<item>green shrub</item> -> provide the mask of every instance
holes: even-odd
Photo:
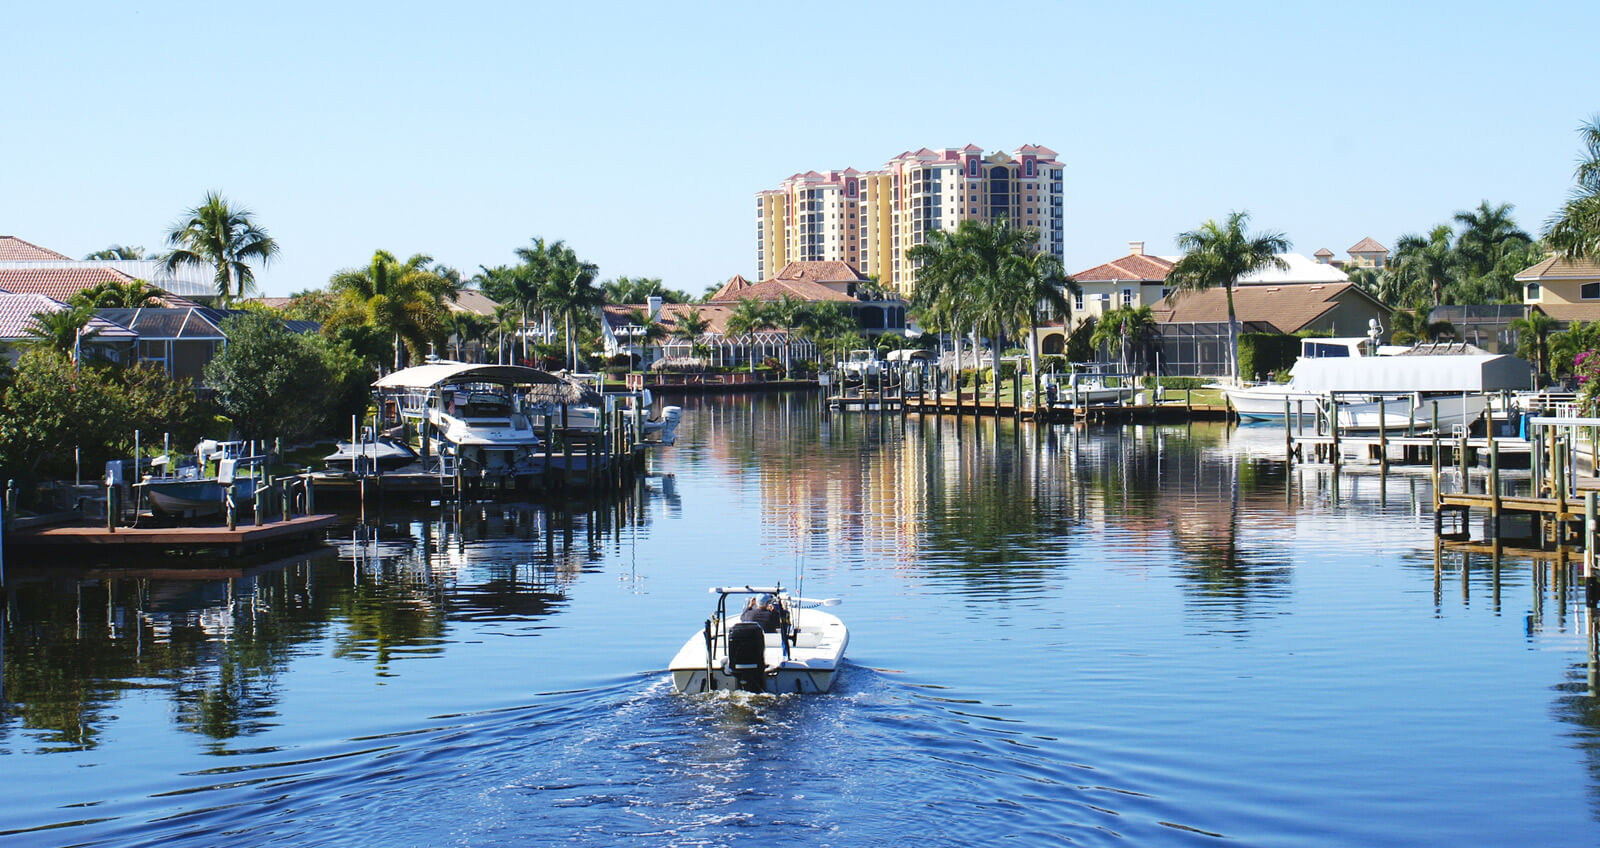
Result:
[[[1246,333],[1239,336],[1239,359],[1240,373],[1245,379],[1258,380],[1265,379],[1269,373],[1287,370],[1298,357],[1300,348],[1300,337],[1291,335],[1260,333]]]

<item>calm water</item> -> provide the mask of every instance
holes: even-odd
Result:
[[[1580,590],[1559,566],[1433,549],[1428,478],[1283,469],[1276,432],[1206,426],[1091,431],[824,415],[808,396],[689,403],[678,446],[659,456],[653,477],[626,501],[571,513],[530,505],[394,511],[349,518],[326,551],[241,570],[227,561],[193,561],[194,577],[147,570],[30,573],[14,560],[4,612],[4,689],[0,696],[0,843],[58,845],[961,845],[999,840],[1022,845],[1237,845],[1596,844],[1600,795],[1600,701],[1591,694],[1589,630]],[[851,663],[831,696],[676,696],[663,667],[709,612],[707,586],[722,582],[800,582],[807,595],[842,597]]]

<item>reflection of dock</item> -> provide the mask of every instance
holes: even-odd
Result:
[[[324,532],[335,520],[334,515],[309,515],[264,523],[258,526],[243,525],[231,530],[225,525],[211,525],[143,528],[119,527],[112,531],[103,526],[60,526],[11,532],[5,539],[7,549],[28,550],[33,554],[102,551],[158,553],[168,551],[219,551],[234,555],[287,543],[320,541]]]

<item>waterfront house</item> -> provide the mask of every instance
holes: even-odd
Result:
[[[243,310],[222,310],[203,307],[180,308],[104,309],[95,311],[97,316],[132,331],[135,335],[129,346],[129,357],[138,361],[158,364],[173,376],[187,378],[201,386],[204,367],[227,342],[222,323],[229,317],[240,314]],[[284,325],[294,333],[315,332],[319,324],[309,321],[284,320]]]
[[[1065,348],[1065,339],[1080,325],[1090,318],[1097,320],[1107,312],[1120,307],[1152,306],[1169,293],[1165,281],[1174,263],[1171,259],[1145,254],[1143,241],[1129,241],[1129,255],[1071,274],[1081,291],[1075,294],[1064,291],[1071,309],[1066,316],[1044,322],[1039,331],[1040,349],[1043,354],[1061,354]]]
[[[1589,260],[1570,260],[1552,256],[1515,275],[1514,279],[1523,285],[1523,306],[1529,309],[1536,307],[1553,319],[1563,328],[1577,321],[1590,322],[1600,320],[1600,263]]]
[[[1243,333],[1280,333],[1321,332],[1337,337],[1365,337],[1372,319],[1387,327],[1391,309],[1359,286],[1346,281],[1239,285],[1234,292],[1235,313]],[[1180,376],[1211,376],[1228,374],[1227,343],[1228,334],[1226,292],[1220,287],[1201,292],[1173,293],[1152,308],[1156,324],[1156,343],[1161,374]]]
[[[37,314],[58,312],[68,308],[65,304],[40,294],[28,293],[2,293],[0,297],[0,355],[13,364],[20,356],[30,338],[28,330]],[[97,356],[113,361],[122,361],[128,354],[128,346],[138,338],[131,330],[97,315],[91,318],[86,328],[91,333],[81,345],[84,355]]]

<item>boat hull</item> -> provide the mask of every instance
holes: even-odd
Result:
[[[1318,395],[1309,392],[1297,391],[1286,386],[1269,385],[1240,389],[1230,388],[1224,389],[1223,393],[1239,417],[1244,420],[1269,421],[1284,421],[1286,406],[1292,415],[1299,409],[1314,419],[1317,409]]]
[[[772,694],[818,694],[828,692],[834,683],[848,642],[848,632],[839,618],[815,609],[795,610],[795,638],[785,658],[780,634],[766,633],[764,689],[760,690]],[[687,694],[743,689],[738,678],[723,668],[720,643],[708,660],[704,634],[698,631],[688,640],[669,665],[674,687],[678,692]],[[736,623],[737,619],[729,618],[726,624]]]
[[[144,490],[153,511],[159,514],[173,516],[193,516],[217,514],[224,509],[223,484],[213,480],[146,481],[140,484]],[[243,478],[233,481],[233,498],[236,505],[253,503],[253,479]]]

